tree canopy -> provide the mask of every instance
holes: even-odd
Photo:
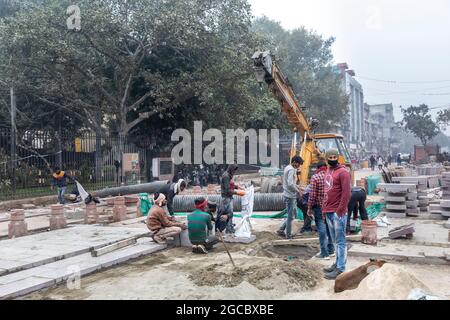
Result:
[[[440,133],[438,125],[433,121],[427,105],[422,104],[418,106],[411,106],[406,109],[402,108],[403,118],[403,124],[405,129],[412,133],[415,137],[419,139],[423,145],[428,145],[426,144]]]
[[[278,104],[267,91],[261,92],[253,75],[251,57],[255,51],[270,49],[277,55],[308,115],[320,118],[322,131],[328,130],[329,124],[339,122],[346,112],[347,98],[342,90],[339,77],[331,71],[332,58],[331,49],[334,39],[324,39],[314,32],[302,28],[291,31],[284,30],[278,23],[262,17],[253,21],[250,6],[246,0],[81,0],[77,1],[81,15],[81,31],[72,31],[67,28],[67,8],[74,3],[68,0],[23,0],[7,2],[0,17],[0,126],[8,124],[8,89],[13,85],[18,95],[18,127],[29,129],[55,128],[55,123],[62,119],[66,131],[75,133],[86,128],[100,134],[113,133],[125,139],[132,137],[149,137],[162,143],[169,142],[171,132],[177,128],[192,128],[194,120],[203,120],[207,126],[221,129],[241,126],[248,128],[287,128]]]

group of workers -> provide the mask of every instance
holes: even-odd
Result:
[[[224,232],[230,234],[234,234],[235,230],[233,220],[233,198],[234,194],[243,195],[242,189],[234,183],[233,178],[238,169],[238,165],[230,165],[221,178],[221,194],[222,198],[221,205],[218,209],[217,204],[202,197],[195,200],[195,206],[196,210],[189,214],[187,218],[187,225],[174,217],[173,206],[173,200],[175,196],[184,190],[187,186],[186,180],[181,179],[173,183],[169,183],[159,192],[154,195],[154,204],[150,210],[146,222],[149,229],[152,233],[153,240],[158,243],[164,243],[168,240],[172,240],[184,230],[188,230],[189,238],[194,253],[205,254],[209,252],[218,241],[216,234]]]
[[[314,220],[319,234],[320,251],[315,257],[319,259],[329,260],[333,257],[337,257],[335,263],[330,267],[324,269],[326,279],[333,280],[346,270],[347,250],[346,236],[350,231],[352,218],[356,221],[359,212],[363,221],[369,219],[365,208],[366,192],[363,188],[351,186],[351,175],[347,167],[339,164],[339,152],[335,149],[331,149],[326,152],[326,159],[318,163],[314,174],[310,180],[310,184],[305,188],[300,188],[297,182],[298,170],[303,163],[303,159],[298,156],[293,157],[290,165],[285,168],[283,179],[283,194],[287,212],[287,218],[280,227],[277,234],[288,239],[293,239],[292,228],[292,222],[297,214],[297,206],[304,212],[304,223],[300,233],[312,232],[311,221]]]
[[[319,234],[320,251],[315,258],[328,260],[332,257],[336,257],[335,263],[330,267],[324,269],[326,279],[334,279],[346,270],[347,254],[346,236],[351,230],[351,219],[356,220],[359,212],[363,221],[368,219],[365,207],[366,193],[363,188],[351,186],[351,175],[347,167],[338,163],[339,153],[337,149],[331,149],[326,152],[326,158],[317,164],[315,172],[306,188],[301,188],[298,183],[298,171],[304,160],[299,156],[295,156],[284,170],[283,183],[283,195],[287,213],[287,218],[280,227],[277,234],[288,239],[292,239],[292,223],[296,216],[298,206],[304,212],[304,223],[300,233],[312,232],[311,223],[313,219]],[[153,240],[158,243],[164,243],[168,240],[172,240],[184,230],[188,229],[189,238],[193,246],[191,250],[195,253],[207,254],[218,241],[215,234],[224,232],[230,234],[234,234],[233,213],[233,195],[244,195],[242,189],[234,183],[233,178],[238,169],[238,165],[230,165],[222,175],[220,180],[222,201],[220,206],[201,197],[195,200],[195,210],[187,216],[187,225],[174,217],[173,203],[174,197],[182,192],[187,186],[186,181],[182,179],[168,184],[158,192],[154,194],[154,204],[150,210],[146,222],[147,226],[152,233]],[[58,186],[58,196],[60,203],[64,203],[64,192],[68,179],[73,179],[64,172],[58,169],[54,174],[54,186]]]

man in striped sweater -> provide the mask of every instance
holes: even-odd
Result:
[[[195,200],[195,204],[196,210],[189,214],[187,219],[188,221],[188,225],[189,239],[193,246],[192,248],[194,253],[199,253],[204,254],[208,253],[208,250],[211,250],[218,241],[214,235],[209,235],[213,228],[212,225],[212,219],[210,214],[206,212],[208,204],[208,200],[204,198],[200,198]]]

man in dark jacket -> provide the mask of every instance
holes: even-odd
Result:
[[[174,216],[173,202],[176,195],[177,195],[182,192],[183,192],[187,185],[184,179],[179,179],[177,182],[171,183],[170,182],[162,188],[159,192],[165,195],[167,202],[167,209],[168,213],[172,216]]]
[[[233,182],[232,180],[239,167],[234,164],[228,166],[227,170],[223,174],[221,178],[221,190],[222,204],[219,210],[220,219],[224,222],[226,220],[227,223],[226,228],[226,233],[232,234],[235,232],[233,222],[233,197],[236,193],[237,186]]]
[[[58,203],[61,204],[65,204],[66,200],[65,202],[64,194],[66,190],[67,186],[67,180],[75,181],[72,177],[68,175],[63,171],[59,168],[56,168],[56,169],[52,176],[53,180],[52,183],[52,189],[54,188],[53,187],[57,187],[58,193]]]
[[[360,216],[363,221],[368,219],[368,215],[365,207],[365,203],[367,196],[365,189],[360,187],[353,187],[351,191],[352,192],[350,202],[349,200],[348,209],[347,230],[347,234],[350,234],[350,227],[351,216],[353,212],[353,220],[357,220],[358,216],[358,210]]]

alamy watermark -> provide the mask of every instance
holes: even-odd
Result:
[[[173,132],[171,138],[171,142],[179,142],[172,150],[172,158],[175,165],[186,164],[205,164],[209,165],[216,164],[234,164],[269,165],[272,167],[279,167],[279,129],[274,129],[270,130],[270,136],[268,130],[264,129],[257,130],[249,128],[246,132],[242,129],[227,129],[225,136],[222,131],[215,129],[208,129],[203,132],[203,125],[201,121],[194,121],[194,137],[187,129],[178,129]],[[205,142],[210,142],[210,144],[203,148]],[[246,151],[248,145],[248,155]]]
[[[66,20],[68,30],[79,31],[81,30],[81,11],[78,5],[72,5],[67,8],[66,14],[70,16]]]

